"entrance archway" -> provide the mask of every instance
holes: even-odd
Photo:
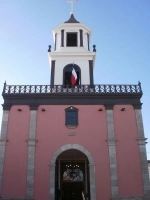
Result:
[[[76,144],[68,144],[66,145],[65,145],[60,148],[55,152],[54,153],[51,159],[50,168],[50,189],[49,193],[50,197],[50,200],[55,200],[55,164],[57,159],[60,154],[68,150],[77,150],[81,152],[87,157],[89,164],[89,177],[90,185],[89,183],[90,193],[90,199],[92,200],[96,200],[96,194],[95,177],[95,165],[93,157],[89,151],[87,149],[80,145]]]
[[[90,196],[89,182],[88,161],[87,157],[81,151],[74,149],[70,149],[72,150],[67,150],[61,153],[57,158],[55,165],[55,199],[58,200],[83,200],[82,195],[82,193],[86,194],[86,196]]]

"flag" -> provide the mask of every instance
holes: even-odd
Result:
[[[74,85],[76,84],[77,78],[77,74],[74,68],[72,68],[71,80],[71,84]]]

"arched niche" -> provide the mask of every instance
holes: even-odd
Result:
[[[66,86],[70,87],[72,86],[71,81],[72,70],[74,67],[75,72],[76,70],[77,76],[77,81],[75,85],[73,86],[81,85],[81,70],[79,66],[75,64],[69,64],[65,66],[63,70],[63,85]]]

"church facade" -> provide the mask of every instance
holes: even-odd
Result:
[[[90,51],[90,44],[91,30],[85,25],[79,22],[75,19],[72,13],[70,19],[56,27],[53,31],[55,49],[52,53],[50,45],[48,51],[48,55],[51,71],[51,76],[50,85],[8,85],[5,83],[2,95],[4,99],[0,146],[0,194],[2,199],[11,200],[9,199],[62,200],[80,200],[84,199],[89,200],[150,200],[150,186],[145,145],[146,141],[144,134],[141,109],[141,101],[142,93],[141,84],[133,85],[94,85],[93,73],[97,46],[93,45],[93,51]]]

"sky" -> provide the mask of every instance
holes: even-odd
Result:
[[[90,43],[91,50],[94,43],[97,49],[94,73],[94,80],[95,84],[137,84],[139,80],[142,84],[143,96],[141,100],[143,104],[142,108],[145,137],[148,138],[147,151],[148,158],[150,161],[150,105],[149,107],[150,99],[150,43],[150,0],[78,0],[74,7],[74,14],[76,19],[87,26],[92,30],[92,35]],[[48,45],[52,45],[52,51],[54,48],[52,30],[58,25],[69,19],[70,15],[71,5],[67,3],[67,0],[0,0],[0,93],[2,93],[3,87],[3,83],[6,81],[8,85],[43,85],[50,84],[50,71],[48,59]],[[2,106],[0,109],[0,120],[1,122],[2,110]],[[3,104],[3,98],[0,96],[0,104]]]

